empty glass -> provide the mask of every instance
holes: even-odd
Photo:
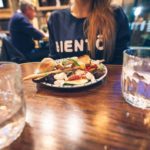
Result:
[[[15,140],[21,133],[24,127],[25,123],[25,106],[23,94],[22,83],[21,70],[19,65],[14,63],[12,63],[0,62],[0,149],[1,149],[7,146]]]
[[[125,51],[124,52],[124,57],[122,73],[122,90],[123,96],[127,102],[133,105],[134,106],[141,108],[146,109],[150,108],[150,50],[148,49],[129,49]]]

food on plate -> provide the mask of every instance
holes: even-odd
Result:
[[[57,64],[56,61],[51,58],[44,58],[41,62],[36,71],[36,73],[42,73],[50,71],[52,71]]]
[[[77,80],[65,81],[64,84],[67,85],[83,85],[89,81],[86,79],[79,79]]]
[[[56,61],[50,58],[46,58],[43,60],[41,62],[39,66],[35,72],[35,74],[30,75],[24,78],[24,80],[31,79],[35,82],[38,83],[45,83],[53,85],[57,87],[70,86],[84,85],[88,83],[95,83],[97,79],[101,79],[99,78],[106,74],[106,68],[101,62],[103,61],[99,60],[93,60],[87,55],[83,55],[85,56],[78,57],[64,58],[66,59],[56,60]]]
[[[78,58],[80,62],[84,63],[85,65],[90,64],[91,60],[89,56],[88,55],[85,55],[81,56]]]

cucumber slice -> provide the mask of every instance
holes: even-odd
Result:
[[[73,62],[76,66],[80,66],[78,62],[72,58],[69,58],[71,59],[67,59]]]
[[[79,80],[75,80],[69,81],[65,81],[64,85],[82,85],[88,82],[88,80],[86,79],[81,79]]]

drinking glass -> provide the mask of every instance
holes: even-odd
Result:
[[[9,145],[10,144],[19,137],[25,125],[25,104],[23,95],[21,69],[19,65],[20,64],[4,62],[0,62],[0,149],[1,149]]]
[[[149,109],[150,107],[150,49],[142,49],[138,48],[140,49],[129,49],[124,51],[124,57],[122,73],[122,91],[124,99],[129,103],[134,106],[144,109]]]

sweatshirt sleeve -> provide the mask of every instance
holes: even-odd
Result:
[[[59,57],[56,51],[56,46],[55,41],[56,43],[54,36],[54,32],[53,27],[55,23],[55,17],[53,13],[52,13],[49,19],[48,24],[49,38],[49,57],[53,58],[54,59],[59,59]]]
[[[20,23],[20,30],[25,33],[31,35],[32,38],[33,36],[33,39],[38,40],[42,39],[44,36],[41,32],[34,28],[32,24],[26,19],[25,18],[21,18]]]
[[[115,12],[116,22],[116,40],[115,49],[114,58],[113,62],[116,63],[122,63],[123,55],[123,51],[128,48],[130,39],[130,32],[129,25],[127,17],[124,12],[122,8],[120,7],[118,8],[117,8]]]

